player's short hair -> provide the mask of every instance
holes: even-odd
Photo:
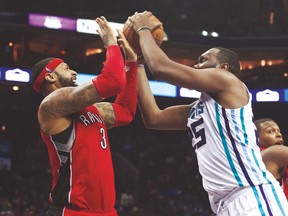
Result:
[[[240,63],[238,55],[233,51],[229,49],[221,47],[216,47],[214,48],[219,50],[219,53],[218,51],[217,56],[219,63],[228,63],[229,66],[228,71],[229,71],[238,77],[240,76]]]
[[[257,131],[261,130],[261,124],[268,121],[272,121],[275,122],[273,119],[269,118],[260,118],[262,119],[258,119],[254,121],[254,123],[257,129]]]
[[[33,66],[32,71],[32,83],[33,85],[35,81],[39,75],[46,65],[54,59],[55,59],[54,57],[50,57],[45,59],[44,59],[38,62]]]
[[[38,92],[38,93],[42,93],[43,84],[45,80],[45,74],[53,72],[56,68],[57,66],[63,62],[63,60],[58,58],[54,58],[50,57],[51,58],[47,58],[40,61],[35,64],[32,69],[32,82],[34,90]]]

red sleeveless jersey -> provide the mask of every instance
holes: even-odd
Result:
[[[114,173],[107,131],[104,121],[95,106],[91,106],[77,113],[74,119],[72,131],[67,143],[61,143],[53,140],[52,136],[46,135],[41,132],[42,137],[47,147],[49,156],[52,176],[52,189],[50,195],[49,202],[57,206],[70,206],[79,209],[97,213],[103,212],[114,212],[115,196]]]

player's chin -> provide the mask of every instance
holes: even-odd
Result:
[[[71,83],[71,86],[75,87],[78,86],[77,81],[76,83],[76,79],[73,79]]]
[[[79,84],[73,82],[71,83],[66,85],[66,87],[77,87],[78,85]]]

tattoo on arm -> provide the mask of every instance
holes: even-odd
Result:
[[[107,128],[111,128],[114,127],[116,119],[115,116],[114,110],[112,104],[107,102],[100,102],[102,103],[98,103],[95,105],[99,111],[105,122]]]
[[[68,87],[52,93],[47,98],[43,104],[45,104],[46,105],[42,106],[44,112],[50,113],[50,114],[58,116],[67,116],[71,114],[79,111],[88,106],[92,105],[97,102],[101,100],[100,96],[99,95],[92,84],[90,85],[81,87],[77,87],[77,89],[74,88],[76,87]]]

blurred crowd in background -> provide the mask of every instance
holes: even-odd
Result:
[[[232,36],[236,37],[251,36],[265,36],[286,35],[288,30],[288,17],[287,13],[288,7],[287,0],[216,0],[207,0],[203,1],[193,0],[183,0],[179,1],[175,0],[147,0],[143,1],[139,0],[123,0],[119,1],[111,0],[102,1],[101,3],[94,0],[60,0],[52,2],[47,0],[37,1],[39,0],[1,0],[0,5],[1,11],[0,16],[5,17],[11,21],[16,20],[19,22],[19,17],[24,14],[30,12],[70,17],[89,18],[93,19],[97,16],[104,15],[111,21],[118,22],[123,22],[136,11],[140,12],[146,10],[150,10],[160,18],[160,20],[165,20],[165,27],[168,32],[175,30],[201,32],[204,26],[209,31],[215,31],[224,36]],[[272,21],[275,25],[270,25]]]

